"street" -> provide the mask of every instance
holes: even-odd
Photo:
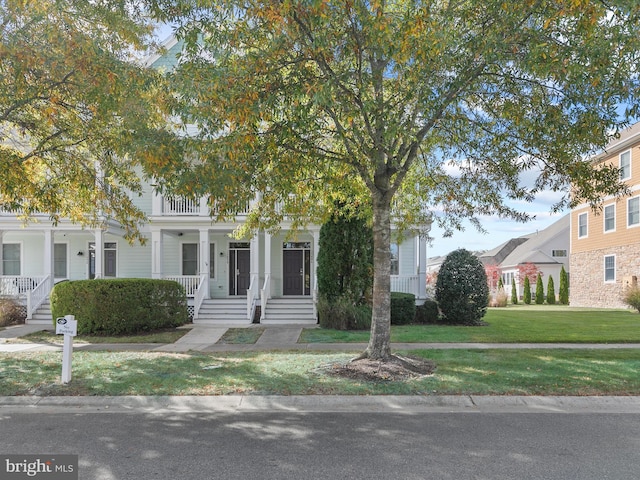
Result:
[[[153,407],[128,409],[97,405],[90,408],[58,407],[5,407],[0,409],[0,431],[2,435],[2,454],[75,454],[79,456],[79,478],[88,480],[163,479],[457,479],[577,479],[637,479],[640,471],[640,413],[549,412],[487,411],[442,410],[398,412],[388,408],[369,408],[365,412],[329,411],[246,410],[178,411]]]

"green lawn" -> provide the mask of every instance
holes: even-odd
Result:
[[[325,372],[325,366],[346,362],[357,353],[313,353],[303,352],[206,354],[202,353],[114,352],[74,352],[72,381],[67,385],[60,384],[61,352],[25,352],[0,356],[0,395],[205,395],[246,394],[304,395],[309,394],[424,394],[431,395],[454,394],[583,395],[640,395],[640,351],[635,349],[615,350],[589,350],[537,349],[524,351],[484,349],[480,350],[425,350],[409,352],[435,361],[438,368],[433,376],[406,381],[365,382],[329,376]]]
[[[83,343],[100,344],[123,343],[157,343],[161,344],[174,343],[188,332],[188,329],[168,329],[170,330],[138,334],[134,335],[110,336],[80,335],[74,337],[74,343],[83,344]],[[58,344],[62,345],[64,341],[64,335],[56,335],[54,332],[45,330],[32,333],[16,339],[11,339],[11,343],[43,343]]]
[[[459,327],[442,325],[400,326],[392,326],[392,341],[404,343],[430,342],[445,343],[457,342],[488,343],[640,343],[640,316],[636,311],[601,309],[586,309],[558,306],[510,306],[506,308],[490,308],[484,319],[490,325],[482,327]],[[369,338],[369,331],[341,331],[317,328],[304,330],[300,338],[299,343],[367,342]]]

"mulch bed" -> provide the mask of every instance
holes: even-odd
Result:
[[[330,375],[348,378],[355,380],[375,382],[386,381],[402,381],[427,376],[433,374],[436,369],[435,363],[428,360],[411,357],[399,356],[394,355],[387,361],[373,360],[368,358],[355,360],[344,364],[333,364],[327,367],[326,373]]]

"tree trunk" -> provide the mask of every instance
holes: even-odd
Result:
[[[390,254],[390,244],[391,228],[390,221],[391,205],[387,195],[375,195],[373,203],[373,232],[374,254],[374,269],[372,315],[371,334],[369,344],[362,357],[385,361],[391,357],[390,341],[390,269],[391,265]]]

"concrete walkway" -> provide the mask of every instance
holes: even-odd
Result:
[[[282,350],[326,351],[361,351],[368,346],[364,343],[297,343],[303,327],[289,326],[268,326],[255,344],[223,344],[217,343],[228,329],[227,327],[198,326],[189,327],[189,332],[174,343],[161,345],[148,343],[138,344],[127,343],[111,344],[74,344],[74,350],[97,351],[143,351],[176,352],[198,351],[209,352],[232,352]],[[392,350],[467,349],[632,349],[640,349],[640,344],[533,343],[392,343]],[[9,327],[0,332],[0,353],[8,353],[24,351],[42,351],[61,350],[62,346],[57,344],[5,343],[8,339],[20,337],[36,331],[45,330],[47,326],[39,325],[21,325]]]

